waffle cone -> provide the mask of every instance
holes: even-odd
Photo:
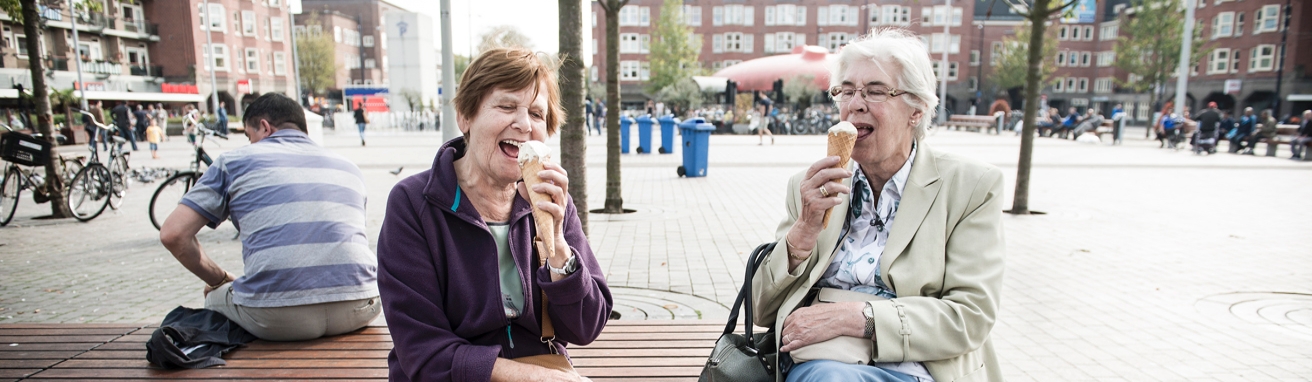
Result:
[[[554,232],[555,228],[554,217],[549,213],[538,208],[537,203],[541,201],[552,202],[550,194],[534,192],[532,186],[544,182],[537,174],[545,169],[541,161],[536,159],[527,161],[521,165],[521,172],[529,198],[537,231],[536,241],[540,242],[539,250],[546,256],[541,257],[543,261],[555,256]]]
[[[849,134],[842,132],[830,132],[828,135],[828,156],[838,156],[840,160],[835,168],[847,168],[849,163],[856,139],[856,134]],[[824,228],[827,228],[832,212],[832,208],[826,210],[822,220]]]

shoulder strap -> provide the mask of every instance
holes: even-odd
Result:
[[[552,354],[556,354],[557,350],[554,343],[554,328],[548,312],[547,295],[543,290],[541,301],[542,301],[541,320],[541,341],[549,346]],[[548,253],[543,246],[544,242],[534,237],[534,243],[538,250],[540,262],[540,267],[547,267],[547,259],[543,254]]]
[[[723,334],[729,334],[735,332],[739,314],[740,307],[745,307],[746,315],[744,322],[747,338],[751,338],[753,327],[753,312],[751,287],[754,274],[759,267],[764,261],[765,257],[774,250],[777,242],[770,242],[758,246],[748,258],[743,284],[731,310],[730,315]]]

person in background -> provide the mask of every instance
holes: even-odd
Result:
[[[1113,121],[1118,121],[1126,116],[1124,110],[1123,105],[1118,103],[1113,108],[1111,112],[1110,117]]]
[[[1077,124],[1070,137],[1073,140],[1078,140],[1079,136],[1086,132],[1092,131],[1096,132],[1098,128],[1101,124],[1104,118],[1100,115],[1098,110],[1090,107],[1086,112],[1083,120]]]
[[[161,128],[166,130],[168,124],[169,112],[162,103],[156,103],[156,111],[155,118],[156,122]],[[164,134],[164,139],[167,139],[167,134]]]
[[[584,114],[585,130],[591,136],[596,123],[595,122],[595,112],[593,102],[591,96],[585,97],[585,112]],[[600,135],[600,130],[597,128],[598,135]]]
[[[104,149],[108,151],[108,144],[110,132],[100,128],[95,125],[96,121],[103,124],[103,115],[102,102],[98,100],[89,103],[89,107],[88,114],[81,114],[81,118],[88,137],[88,141],[89,145],[92,150],[96,150],[96,142],[100,141]]]
[[[135,135],[132,130],[131,121],[132,112],[126,102],[121,102],[113,108],[111,112],[115,125],[118,129],[118,133],[130,142],[133,151],[138,151]]]
[[[362,147],[366,145],[365,137],[365,133],[369,120],[366,112],[363,103],[358,104],[353,113],[354,122],[357,125]]]
[[[1253,133],[1257,122],[1257,118],[1252,107],[1246,107],[1243,111],[1238,123],[1232,134],[1227,134],[1230,141],[1230,153],[1236,153],[1240,152],[1246,139]]]
[[[1255,155],[1254,150],[1258,142],[1264,139],[1274,139],[1277,132],[1277,121],[1273,118],[1271,109],[1265,109],[1260,114],[1255,123],[1255,133],[1249,137],[1245,144],[1242,155]]]
[[[154,106],[148,104],[144,106],[138,103],[133,111],[134,125],[138,140],[145,140],[145,131],[152,123],[154,111]]]
[[[226,102],[220,100],[219,107],[217,111],[217,125],[215,129],[219,135],[227,136],[229,128],[228,127],[229,122],[228,117],[228,112],[226,108]]]
[[[1067,138],[1068,134],[1071,133],[1081,120],[1081,116],[1076,107],[1070,107],[1067,116],[1063,119],[1058,131],[1058,137],[1062,139]]]
[[[180,263],[206,285],[203,290],[205,309],[219,312],[258,338],[274,341],[301,341],[355,331],[373,321],[382,312],[377,283],[377,259],[367,240],[366,186],[362,173],[353,162],[314,143],[308,136],[304,112],[295,100],[272,91],[259,97],[245,109],[243,132],[252,143],[227,152],[216,158],[161,226],[159,239]],[[242,277],[232,275],[207,255],[196,236],[203,227],[215,228],[227,219],[240,228]]]
[[[1302,115],[1297,132],[1297,136],[1292,140],[1290,145],[1293,154],[1291,158],[1297,160],[1302,159],[1304,151],[1312,140],[1312,123],[1308,123],[1312,118],[1312,110],[1305,110]]]
[[[159,124],[155,123],[155,119],[149,119],[152,123],[145,129],[145,137],[150,149],[153,159],[159,159],[158,150],[158,144],[162,142],[164,133]]]

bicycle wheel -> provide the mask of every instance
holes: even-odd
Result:
[[[151,222],[158,231],[162,224],[169,215],[176,209],[183,197],[191,188],[195,183],[199,177],[199,173],[187,171],[188,172],[181,172],[169,178],[160,185],[152,196],[149,207],[149,213]]]
[[[65,190],[68,188],[76,174],[81,171],[84,166],[81,162],[72,160],[64,162],[63,169],[61,173],[61,178],[62,184]]]
[[[112,186],[111,173],[106,167],[98,163],[90,163],[75,176],[68,189],[68,206],[73,216],[80,221],[88,221],[100,215],[109,203]]]
[[[0,226],[6,226],[11,220],[16,210],[22,188],[21,179],[17,171],[7,170],[2,181],[0,181]]]
[[[109,206],[116,211],[122,205],[123,199],[128,188],[129,180],[129,169],[126,155],[117,158],[110,163],[109,169],[112,176],[112,190],[110,197]]]

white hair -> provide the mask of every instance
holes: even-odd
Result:
[[[922,116],[915,126],[915,135],[918,140],[923,139],[925,134],[936,114],[936,109],[940,101],[934,89],[937,82],[928,51],[923,41],[909,30],[893,27],[883,27],[870,30],[870,34],[848,44],[838,53],[838,57],[830,66],[830,86],[841,85],[842,80],[853,63],[863,60],[868,60],[874,63],[880,70],[884,70],[883,63],[892,63],[901,68],[900,73],[887,73],[898,82],[897,90],[908,92],[913,97],[898,97],[913,108],[922,112]]]

